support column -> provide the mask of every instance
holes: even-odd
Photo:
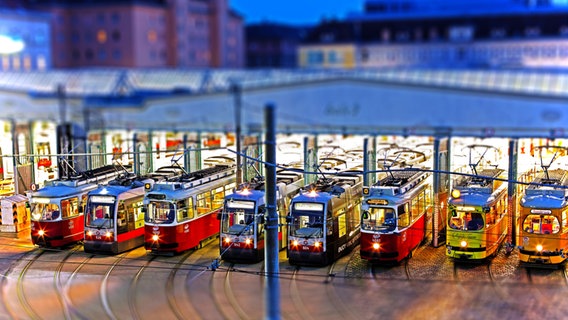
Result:
[[[508,237],[507,241],[511,244],[516,245],[517,243],[517,231],[516,226],[518,225],[516,222],[518,218],[516,212],[517,214],[517,192],[516,194],[517,184],[513,181],[517,181],[518,163],[518,139],[509,139],[509,157],[508,180],[508,203],[507,212],[509,221],[508,222],[508,229],[509,227]]]

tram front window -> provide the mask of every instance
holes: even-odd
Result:
[[[167,224],[172,223],[175,219],[175,215],[176,209],[174,204],[170,202],[160,201],[151,201],[148,205],[147,211],[145,215],[145,221],[150,223]]]
[[[254,213],[255,203],[251,201],[236,201],[232,199],[225,202],[225,206],[222,215],[221,228],[221,232],[236,235],[249,235],[254,233],[253,225],[254,219]]]
[[[88,202],[85,215],[85,224],[87,227],[100,228],[113,228],[114,210],[114,203],[104,203]]]
[[[362,226],[363,230],[374,231],[393,231],[396,227],[396,223],[395,212],[393,208],[371,207],[367,211],[363,212],[362,217]]]
[[[523,230],[526,232],[536,234],[554,234],[560,232],[560,224],[558,218],[552,215],[538,215],[530,214],[525,217],[523,224]]]
[[[31,203],[31,219],[35,221],[50,221],[58,219],[60,216],[60,210],[58,205],[50,203]]]
[[[478,212],[463,211],[452,209],[449,218],[448,223],[450,227],[455,230],[479,230],[483,229],[485,225],[482,214]]]
[[[290,228],[290,233],[292,236],[308,238],[313,237],[323,237],[324,233],[324,203],[310,203],[296,202],[291,209],[291,215],[293,218]]]

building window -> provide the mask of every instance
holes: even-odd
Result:
[[[40,70],[45,70],[47,66],[45,57],[43,55],[39,55],[36,62],[37,64],[37,69]]]
[[[113,49],[113,59],[116,60],[120,60],[122,57],[121,51],[119,49],[115,49],[114,51]]]
[[[118,42],[120,41],[121,35],[120,31],[116,30],[114,31],[113,31],[111,36],[113,40],[113,41]]]
[[[104,49],[100,49],[98,52],[98,60],[103,61],[105,61],[107,57],[106,55],[106,51]]]
[[[23,58],[23,66],[26,71],[30,71],[32,67],[31,61],[31,57],[28,55]]]
[[[7,56],[2,56],[2,66],[3,70],[9,70],[10,66],[10,64],[9,57]]]
[[[87,49],[85,52],[85,58],[88,60],[92,60],[94,56],[93,51],[92,49]]]
[[[148,41],[152,43],[156,42],[157,38],[157,34],[155,30],[150,30],[147,35]]]
[[[80,41],[80,37],[78,33],[77,32],[73,32],[71,37],[72,43],[76,44]]]
[[[20,57],[18,56],[13,56],[12,63],[12,68],[15,70],[19,70],[21,65]]]
[[[118,13],[112,13],[111,17],[111,21],[115,24],[118,24],[120,21],[120,14]]]
[[[73,60],[79,60],[80,58],[80,53],[76,48],[74,51],[73,49],[72,56]]]
[[[105,17],[103,13],[98,13],[97,16],[97,22],[100,24],[104,24],[105,22]]]
[[[308,51],[307,56],[307,61],[308,65],[311,65],[322,64],[324,60],[324,55],[322,51],[318,50],[316,51]]]
[[[97,41],[102,44],[103,42],[104,44],[107,40],[107,34],[105,30],[99,30],[97,33]]]

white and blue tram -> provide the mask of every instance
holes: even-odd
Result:
[[[362,194],[362,176],[355,173],[337,173],[333,178],[320,178],[316,183],[308,185],[301,193],[292,199],[290,206],[290,212],[286,219],[289,225],[288,233],[289,235],[287,253],[290,264],[323,265],[329,264],[350,251],[359,244],[360,232],[360,213]]]
[[[263,178],[257,178],[247,183],[240,185],[234,193],[225,197],[224,208],[220,218],[221,231],[220,240],[220,250],[221,258],[228,261],[255,262],[263,259],[265,246],[264,237],[264,218],[266,213],[265,192],[265,182]],[[279,171],[276,177],[277,210],[281,220],[278,228],[279,250],[286,248],[287,230],[285,220],[285,216],[292,198],[299,193],[300,189],[303,185],[303,173],[294,171]]]

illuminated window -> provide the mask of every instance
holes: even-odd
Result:
[[[12,66],[14,70],[19,70],[21,65],[20,58],[19,56],[13,56],[12,62]]]
[[[107,40],[107,35],[106,31],[102,30],[99,30],[97,33],[97,41],[100,43],[105,43]]]
[[[149,42],[156,42],[157,38],[157,34],[156,31],[152,30],[151,29],[148,33],[147,37]]]
[[[7,56],[3,56],[2,59],[2,69],[4,70],[8,70],[10,66],[10,64],[9,57]]]
[[[31,57],[29,56],[25,56],[23,60],[24,69],[27,71],[31,70]]]
[[[44,56],[43,55],[39,55],[36,60],[37,68],[39,70],[45,70],[46,68],[46,60]]]

